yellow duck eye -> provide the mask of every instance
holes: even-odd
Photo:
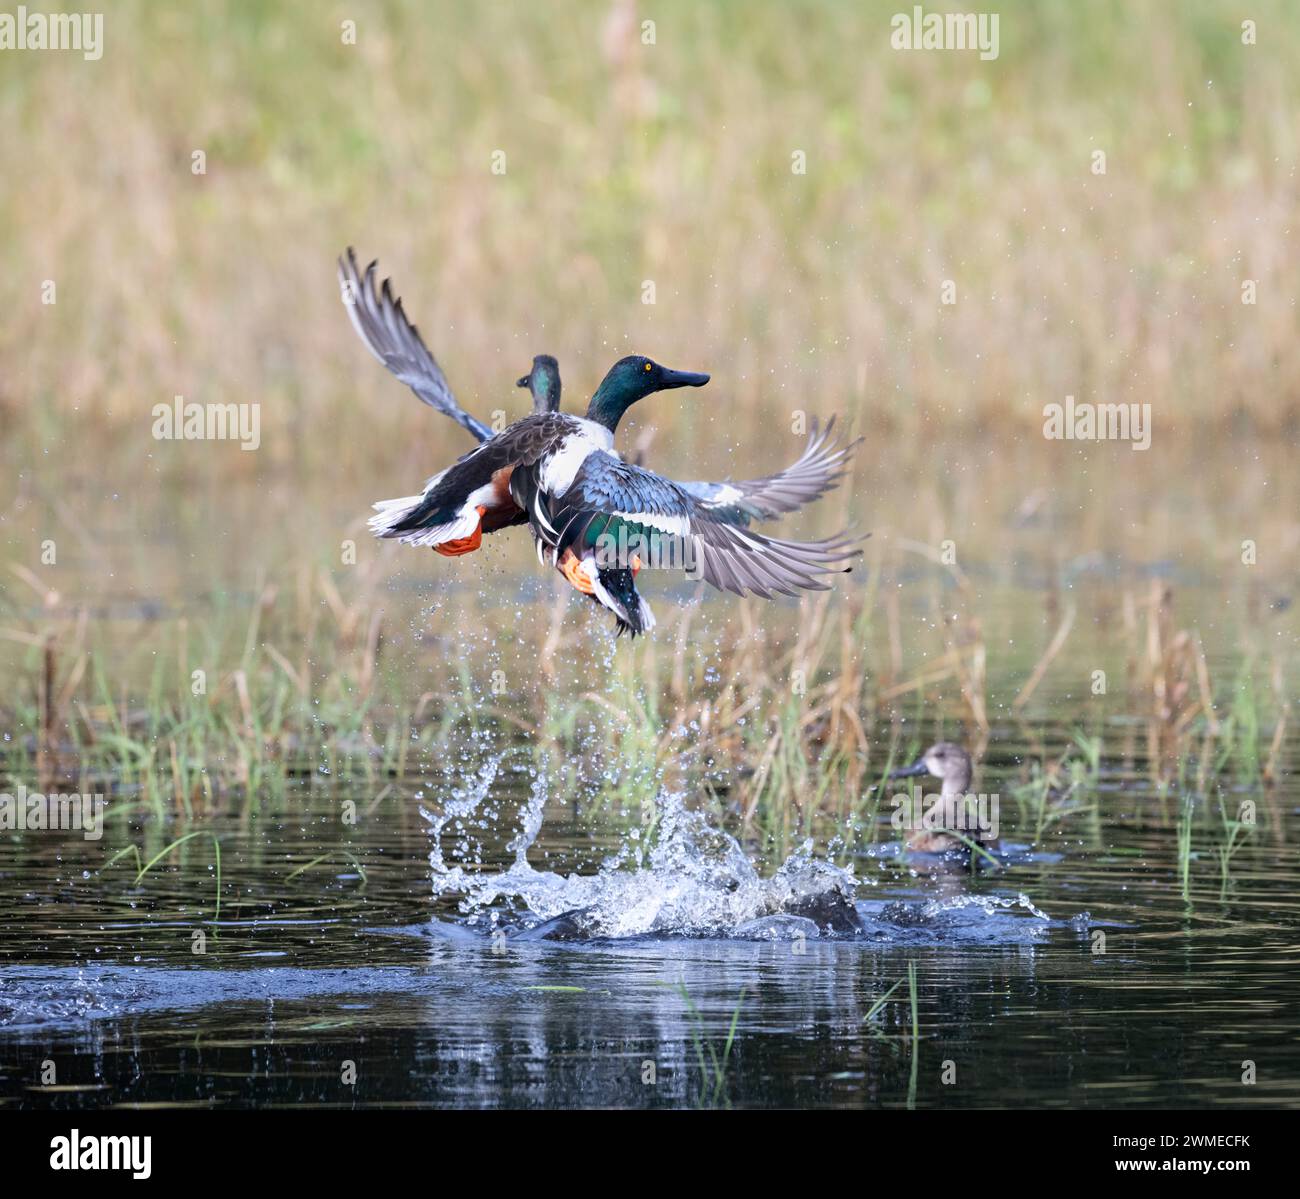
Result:
[[[652,368],[652,364],[647,362],[644,367],[645,372],[650,372]]]

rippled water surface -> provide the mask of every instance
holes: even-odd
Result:
[[[581,812],[548,799],[545,778],[487,760],[460,782],[388,799],[351,827],[339,819],[345,795],[299,796],[290,814],[231,815],[218,822],[221,908],[211,837],[193,837],[135,882],[135,861],[104,864],[127,839],[110,823],[102,844],[35,832],[0,840],[0,886],[6,914],[0,952],[0,1099],[8,1106],[193,1105],[666,1106],[965,1106],[1270,1105],[1299,1103],[1296,795],[1285,790],[1242,789],[1259,806],[1258,826],[1222,869],[1222,817],[1208,805],[1194,819],[1188,897],[1181,895],[1176,801],[1153,791],[1133,762],[1103,762],[1087,806],[1032,846],[1009,803],[997,869],[897,855],[890,844],[827,855],[825,839],[768,860],[757,845],[729,838],[691,802],[665,796],[646,827],[641,813]],[[996,737],[983,777],[991,790],[1019,755]],[[154,829],[144,836],[145,860],[179,833]]]

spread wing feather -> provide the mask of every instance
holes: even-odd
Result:
[[[375,273],[377,263],[372,261],[362,277],[353,248],[349,247],[345,256],[338,260],[338,272],[345,307],[352,325],[370,352],[395,376],[413,390],[424,403],[454,420],[483,443],[493,436],[490,429],[463,409],[457,402],[440,367],[421,339],[418,330],[405,316],[401,300],[393,297],[389,280],[384,281],[381,288],[376,288]]]
[[[846,473],[849,459],[862,438],[846,443],[832,437],[836,421],[833,416],[823,428],[813,421],[806,447],[798,460],[778,473],[758,479],[735,482],[683,482],[680,487],[699,501],[703,507],[729,523],[748,525],[751,520],[768,520],[795,511],[832,490]]]
[[[570,547],[580,554],[601,549],[616,554],[634,538],[660,563],[676,565],[716,587],[740,595],[755,594],[769,599],[773,592],[794,596],[800,590],[826,590],[825,576],[850,570],[848,563],[859,554],[854,537],[843,535],[820,541],[801,542],[767,537],[738,525],[675,482],[600,450],[588,455],[561,497],[550,495],[540,488],[537,469],[515,470],[510,483],[517,504],[527,512],[535,535],[558,555]]]

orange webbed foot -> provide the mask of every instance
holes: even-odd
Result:
[[[573,587],[583,594],[589,596],[594,594],[594,587],[591,581],[582,568],[581,561],[569,550],[565,554],[558,565],[560,571]]]
[[[469,537],[453,539],[432,547],[440,554],[450,557],[460,556],[477,550],[481,547],[482,533],[482,518],[487,509],[483,506],[477,506],[479,522],[474,531]]]

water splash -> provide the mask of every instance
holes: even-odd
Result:
[[[647,935],[708,936],[749,935],[744,927],[774,915],[799,916],[803,924],[788,926],[788,934],[833,926],[852,906],[856,883],[852,871],[812,857],[811,841],[790,857],[771,878],[763,879],[736,840],[687,808],[683,794],[662,791],[656,802],[658,833],[649,847],[636,829],[594,875],[563,874],[535,869],[526,858],[540,831],[547,792],[545,770],[537,774],[528,802],[521,809],[521,829],[509,845],[515,856],[512,865],[502,873],[477,873],[435,867],[434,888],[436,896],[459,895],[458,910],[467,917],[494,924],[515,917],[524,931],[561,938],[622,938]],[[750,929],[755,936],[772,937],[779,924]],[[454,801],[462,815],[473,810],[468,796]],[[430,863],[444,863],[441,846],[434,846]],[[446,824],[445,819],[430,831],[437,840]]]
[[[915,902],[891,901],[858,905],[864,929],[870,936],[897,939],[901,934],[912,940],[972,943],[1034,942],[1053,926],[1053,921],[1022,892],[1012,896],[1001,895],[960,893]]]
[[[548,796],[547,773],[548,761],[544,756],[540,768],[536,774],[527,800],[520,808],[520,830],[516,837],[507,844],[507,849],[515,854],[515,865],[527,866],[527,851],[534,844],[542,826],[545,806]]]
[[[925,914],[931,918],[940,914],[970,908],[979,909],[985,916],[992,916],[1001,911],[1021,909],[1034,918],[1050,923],[1050,918],[1043,912],[1022,892],[1013,897],[965,894],[927,902],[924,908]]]
[[[527,799],[519,805],[517,830],[506,846],[514,861],[500,873],[482,869],[481,849],[467,867],[448,864],[442,839],[453,829],[460,838],[459,857],[469,839],[466,831],[490,793],[504,755],[496,755],[453,795],[439,817],[421,810],[430,827],[433,890],[436,897],[454,899],[464,927],[482,932],[502,929],[530,939],[579,940],[666,936],[778,940],[831,935],[877,939],[920,930],[942,937],[970,926],[982,935],[1034,936],[1052,923],[1025,895],[959,894],[918,902],[859,903],[855,898],[859,883],[852,870],[817,857],[809,838],[765,879],[736,839],[687,807],[684,793],[660,790],[649,827],[632,829],[593,875],[536,869],[527,857],[541,833],[549,789],[545,762],[535,771]]]
[[[461,866],[449,868],[444,861],[442,838],[443,830],[454,821],[459,822],[471,817],[490,792],[506,754],[499,753],[489,758],[480,768],[475,778],[467,785],[453,789],[440,814],[431,812],[421,805],[419,813],[430,826],[431,849],[429,859],[435,877],[442,876],[461,878],[464,873]]]

